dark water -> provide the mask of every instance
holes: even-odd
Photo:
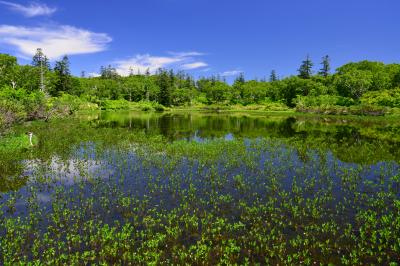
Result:
[[[180,139],[195,140],[225,137],[229,138],[236,137],[254,138],[261,137],[268,137],[287,138],[296,137],[311,138],[315,137],[332,138],[337,142],[356,143],[368,142],[376,140],[385,140],[394,143],[400,143],[400,121],[375,118],[360,117],[360,118],[305,116],[265,115],[227,113],[223,114],[207,113],[171,113],[165,114],[157,113],[105,112],[94,115],[88,115],[86,118],[91,126],[99,128],[127,128],[131,130],[143,130],[149,134],[160,134],[172,141]]]
[[[42,206],[50,206],[55,186],[74,187],[80,181],[88,177],[105,181],[101,186],[108,191],[112,185],[117,183],[120,192],[138,198],[150,197],[152,204],[167,209],[172,209],[182,203],[178,192],[188,190],[192,184],[196,189],[196,197],[208,202],[214,193],[233,196],[233,203],[241,199],[251,202],[261,195],[268,195],[269,176],[278,177],[281,188],[288,191],[292,190],[294,176],[301,186],[308,180],[319,180],[319,186],[323,188],[330,184],[335,197],[339,198],[351,193],[341,187],[342,176],[352,172],[364,181],[356,184],[355,191],[386,189],[389,178],[399,173],[400,149],[400,124],[382,119],[349,119],[268,115],[184,113],[180,114],[106,112],[80,116],[76,118],[45,123],[34,123],[15,128],[15,136],[29,130],[35,133],[37,144],[33,147],[16,149],[12,153],[3,153],[1,159],[2,176],[0,186],[4,199],[8,199],[11,193],[29,194],[28,185],[35,184],[39,189],[37,197]],[[186,156],[171,157],[166,151],[145,155],[136,153],[136,148],[115,148],[121,143],[135,144],[135,138],[127,140],[131,133],[140,133],[150,139],[160,137],[168,145],[184,140],[207,144],[213,140],[238,141],[246,146],[238,155],[235,151],[218,153],[220,148],[211,147],[216,155],[211,162],[201,163],[208,157],[191,159]],[[22,195],[17,202],[15,215],[24,215],[27,203]],[[85,191],[88,197],[105,192],[85,182]],[[245,194],[236,187],[238,175],[243,176],[241,182],[247,185]],[[215,182],[206,180],[215,175],[222,179],[222,187],[215,188]],[[112,220],[121,216],[116,212],[105,216]],[[220,146],[229,149],[229,145]]]

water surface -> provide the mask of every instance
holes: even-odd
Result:
[[[22,136],[25,131],[33,131],[37,140],[36,146],[13,148],[12,155],[3,144],[1,156],[0,206],[6,218],[31,216],[39,210],[52,218],[42,218],[37,230],[44,233],[49,226],[54,226],[54,214],[59,208],[79,211],[79,219],[68,221],[71,226],[80,219],[100,221],[104,223],[136,223],[145,216],[158,217],[167,213],[196,214],[201,221],[202,214],[224,218],[229,223],[243,222],[249,208],[256,208],[266,220],[272,219],[272,209],[296,227],[283,228],[282,234],[289,239],[295,238],[304,231],[307,225],[316,224],[335,223],[340,233],[348,224],[357,228],[360,213],[373,210],[383,216],[394,211],[393,201],[399,199],[400,125],[396,122],[380,119],[274,115],[194,113],[150,113],[102,112],[49,122],[36,122],[17,127],[13,131],[14,136]],[[195,235],[180,240],[182,245],[194,245],[199,241],[203,231],[200,224]],[[144,225],[139,222],[138,231]]]

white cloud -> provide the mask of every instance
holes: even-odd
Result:
[[[182,61],[182,59],[175,57],[162,57],[152,56],[148,54],[138,55],[134,57],[125,60],[115,61],[116,69],[119,74],[125,76],[129,75],[131,68],[135,73],[139,72],[144,73],[148,70],[152,73],[156,72],[160,68],[164,68],[169,66],[174,63]]]
[[[169,53],[169,54],[174,56],[177,57],[191,57],[200,56],[204,55],[204,53],[196,52],[197,51],[183,52],[173,52],[171,51],[167,53]]]
[[[104,33],[97,33],[71,26],[64,25],[48,27],[29,27],[5,25],[0,25],[0,45],[6,45],[14,47],[17,51],[17,53],[26,56],[33,56],[37,48],[41,48],[47,57],[51,59],[56,59],[66,54],[69,55],[94,53],[102,51],[106,49],[108,44],[113,39]]]
[[[90,77],[100,77],[101,75],[100,74],[95,72],[92,72],[87,74],[89,78]]]
[[[196,62],[184,64],[183,63],[182,68],[186,70],[195,69],[208,66],[208,64],[204,62],[198,61],[200,62]]]
[[[45,4],[40,3],[36,2],[33,2],[28,5],[23,5],[11,2],[5,1],[0,1],[0,4],[6,5],[8,8],[23,15],[27,17],[44,16],[49,16],[53,14],[53,13],[57,11],[57,8],[53,7],[49,7]]]
[[[230,70],[228,71],[227,71],[220,73],[220,76],[225,77],[231,76],[235,76],[240,74],[244,72],[243,71],[237,70]]]
[[[128,59],[115,61],[116,69],[119,74],[123,76],[128,76],[132,69],[134,73],[140,72],[141,73],[145,73],[147,70],[151,73],[155,73],[158,69],[163,68],[169,68],[189,70],[204,67],[208,65],[207,63],[200,61],[193,61],[196,59],[193,57],[202,55],[201,53],[195,52],[169,52],[170,56],[153,56],[149,54],[139,54],[133,57]]]

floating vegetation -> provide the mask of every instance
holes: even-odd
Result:
[[[184,115],[167,117],[160,115],[151,120],[132,120],[106,126],[109,121],[95,120],[81,122],[64,120],[29,125],[29,130],[37,133],[38,143],[33,149],[22,149],[12,157],[19,163],[16,172],[9,171],[2,179],[8,182],[0,194],[0,234],[2,261],[5,265],[35,263],[78,265],[93,264],[140,265],[144,264],[189,265],[298,265],[302,264],[341,265],[399,265],[400,257],[400,173],[398,143],[368,136],[363,136],[357,128],[357,124],[324,126],[306,119],[217,116],[201,116],[186,120]],[[3,153],[2,165],[9,165],[12,161]],[[244,125],[252,125],[254,130],[246,131]],[[384,130],[376,125],[379,137]],[[27,128],[15,128],[17,134]]]

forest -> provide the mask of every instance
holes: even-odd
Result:
[[[30,65],[19,65],[15,56],[0,53],[0,128],[17,122],[68,115],[78,110],[93,109],[138,109],[144,111],[161,111],[172,108],[235,109],[273,111],[293,111],[325,114],[384,115],[399,113],[400,101],[400,64],[387,64],[369,61],[351,62],[331,71],[329,56],[322,57],[320,66],[315,66],[309,55],[302,61],[295,75],[280,78],[274,69],[267,78],[250,80],[246,80],[243,74],[238,75],[232,84],[227,83],[223,77],[217,76],[195,78],[182,71],[160,69],[154,74],[147,70],[144,74],[132,68],[128,76],[120,76],[112,66],[102,66],[98,77],[87,76],[83,70],[79,78],[71,74],[69,57],[65,56],[51,65],[48,59],[41,49],[37,49]]]

